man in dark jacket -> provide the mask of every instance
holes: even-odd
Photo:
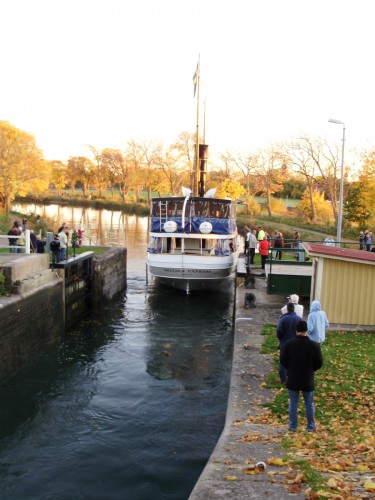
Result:
[[[307,323],[304,321],[300,321],[296,326],[296,337],[286,342],[282,348],[280,355],[280,361],[287,371],[287,376],[286,385],[289,395],[289,431],[296,431],[298,424],[298,407],[299,391],[302,391],[305,407],[307,422],[307,430],[311,432],[315,431],[315,424],[314,415],[315,411],[314,404],[314,373],[322,367],[323,361],[320,345],[309,338],[307,334]]]
[[[279,347],[280,351],[287,341],[296,337],[296,325],[302,318],[295,313],[295,308],[293,303],[287,303],[287,313],[283,315],[280,319],[276,330],[277,338],[279,342]],[[286,369],[279,362],[279,374],[281,383],[285,384],[286,380]]]

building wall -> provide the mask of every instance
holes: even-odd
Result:
[[[375,266],[367,263],[350,262],[342,260],[324,258],[320,258],[316,270],[315,297],[311,297],[320,300],[321,304],[329,319],[330,323],[354,325],[375,326],[374,288],[375,290]]]

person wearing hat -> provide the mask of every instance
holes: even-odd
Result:
[[[296,337],[285,343],[281,350],[280,357],[280,362],[285,368],[287,373],[286,386],[289,397],[289,431],[296,431],[298,426],[298,407],[299,393],[302,392],[304,402],[307,421],[307,431],[311,432],[315,432],[315,421],[314,416],[315,412],[314,401],[314,373],[323,366],[323,360],[320,345],[309,338],[307,334],[307,322],[302,320],[296,324]]]
[[[52,253],[52,263],[59,263],[61,259],[60,258],[60,242],[58,234],[54,234],[54,238],[50,243],[50,249]]]
[[[260,243],[264,238],[265,234],[265,232],[260,224],[258,227],[258,231],[257,238]]]
[[[41,238],[40,234],[39,236],[38,234],[36,237],[36,253],[45,253],[46,240]]]
[[[303,317],[304,308],[303,306],[299,304],[299,297],[297,294],[293,294],[288,297],[287,296],[288,302],[294,303],[294,309],[297,315],[302,319]],[[287,304],[281,308],[281,312],[283,315],[287,313]]]

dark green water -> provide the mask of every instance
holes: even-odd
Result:
[[[197,294],[187,297],[182,293],[146,283],[143,261],[134,260],[135,267],[130,260],[128,290],[97,315],[91,316],[77,326],[56,349],[43,356],[11,382],[0,388],[0,499],[72,499],[129,500],[187,499],[215,445],[224,424],[230,371],[232,343],[233,287],[215,294]]]

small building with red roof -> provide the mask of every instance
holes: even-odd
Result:
[[[340,325],[354,325],[358,327],[375,327],[375,252],[371,252],[353,249],[329,246],[318,243],[303,242],[302,244],[307,256],[313,261],[310,301],[319,300],[323,309],[326,313],[330,323]]]

